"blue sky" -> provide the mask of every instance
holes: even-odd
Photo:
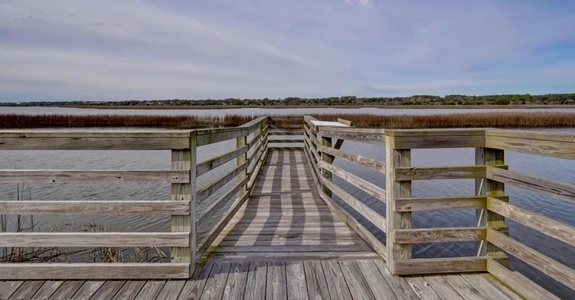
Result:
[[[35,1],[0,1],[0,101],[169,99],[176,98],[185,99],[317,97],[350,95],[363,96],[407,96],[415,94],[475,94],[525,93],[536,94],[575,92],[575,2],[571,1],[465,0],[456,1],[296,0],[271,0],[251,1],[237,0],[119,1],[101,0]]]

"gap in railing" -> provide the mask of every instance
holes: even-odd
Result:
[[[526,277],[534,283],[539,285],[543,287],[547,290],[561,299],[573,299],[573,290],[567,287],[546,274],[534,268],[528,264],[519,259],[512,255],[507,254],[509,255],[510,268],[516,272]]]

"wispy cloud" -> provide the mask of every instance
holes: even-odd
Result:
[[[534,1],[512,2],[488,1],[456,3],[444,0],[430,2],[349,0],[337,2],[309,1],[222,0],[191,2],[110,1],[57,1],[24,0],[3,2],[0,7],[0,102],[37,99],[63,100],[78,99],[133,99],[257,97],[276,97],[298,96],[307,97],[354,94],[360,96],[419,93],[476,93],[527,92],[534,93],[567,92],[575,86],[575,77],[569,67],[575,59],[575,25],[571,12],[575,5],[568,2],[552,3]]]

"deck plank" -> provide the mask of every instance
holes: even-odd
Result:
[[[335,261],[322,261],[321,264],[326,280],[330,294],[332,299],[340,299],[349,300],[353,299],[339,264]]]
[[[239,262],[232,264],[224,290],[224,293],[222,299],[242,299],[245,292],[247,277],[249,269],[249,262]]]
[[[398,299],[391,287],[387,282],[372,260],[358,260],[357,264],[373,292],[377,299],[386,299],[393,300]]]
[[[425,276],[424,279],[442,299],[464,299],[461,294],[458,293],[445,279],[445,278],[440,275],[433,275],[429,276]]]
[[[167,281],[166,283],[160,292],[157,297],[157,299],[172,300],[173,300],[177,299],[181,292],[182,292],[183,288],[186,283],[186,280],[175,280],[171,281]]]
[[[209,277],[206,283],[206,286],[201,296],[201,299],[211,300],[214,299],[221,299],[223,295],[226,284],[230,271],[231,263],[227,262],[221,262],[219,263],[215,263],[212,269]]]
[[[376,299],[375,295],[369,286],[369,284],[362,273],[356,261],[340,261],[339,264],[345,279],[353,298],[356,299]]]
[[[122,300],[133,300],[138,294],[147,281],[144,280],[136,280],[132,281],[127,281],[115,295],[114,295],[113,299]]]
[[[303,262],[299,261],[300,262],[287,262],[286,265],[287,299],[309,299],[308,293]]]
[[[483,295],[488,299],[511,299],[506,295],[500,291],[496,288],[483,277],[479,274],[462,274],[461,276],[468,282],[473,286]]]
[[[323,270],[319,261],[303,261],[307,289],[308,295],[310,299],[331,299],[328,286]]]
[[[91,280],[85,282],[74,295],[71,299],[88,299],[98,291],[105,282],[106,281],[100,280]]]
[[[407,282],[403,277],[393,276],[386,267],[383,260],[375,260],[374,262],[377,267],[384,278],[390,286],[398,299],[420,299]]]
[[[45,281],[38,291],[34,294],[32,298],[35,299],[47,299],[62,285],[64,281],[58,280],[56,281],[52,280],[48,280],[50,281]]]
[[[404,278],[411,287],[422,300],[441,300],[441,298],[435,291],[428,282],[426,282],[422,276],[409,276]]]
[[[286,266],[284,262],[276,262],[278,261],[268,263],[267,279],[266,290],[266,299],[281,300],[287,299]]]
[[[459,294],[463,296],[464,299],[475,300],[481,300],[486,299],[476,288],[468,283],[464,278],[459,275],[452,274],[454,275],[441,275]]]
[[[148,280],[144,285],[137,295],[136,299],[148,300],[157,299],[157,297],[160,292],[166,283],[166,281],[164,280]]]
[[[101,300],[112,299],[124,285],[127,282],[124,280],[107,280],[102,286],[90,299],[91,300]]]
[[[22,284],[10,297],[9,299],[31,299],[34,295],[41,287],[45,282],[46,281],[37,280],[35,281],[27,281]]]
[[[248,299],[261,300],[266,298],[266,292],[267,270],[267,263],[263,262],[250,262],[249,265],[249,269],[245,292],[244,299]]]
[[[71,281],[66,281],[51,295],[49,299],[72,299],[73,295],[79,290],[84,283],[86,281],[78,280],[69,280]]]
[[[213,268],[213,264],[208,263],[204,263],[199,265],[194,274],[192,280],[187,281],[178,298],[179,299],[199,299],[202,294],[205,287],[207,281],[211,273],[211,269]]]

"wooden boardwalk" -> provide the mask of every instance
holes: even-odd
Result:
[[[263,168],[250,198],[224,230],[199,266],[192,279],[186,280],[126,280],[8,281],[0,282],[0,299],[522,299],[489,274],[469,274],[401,277],[391,275],[378,255],[321,200],[315,187],[306,157],[302,151],[271,151]]]

